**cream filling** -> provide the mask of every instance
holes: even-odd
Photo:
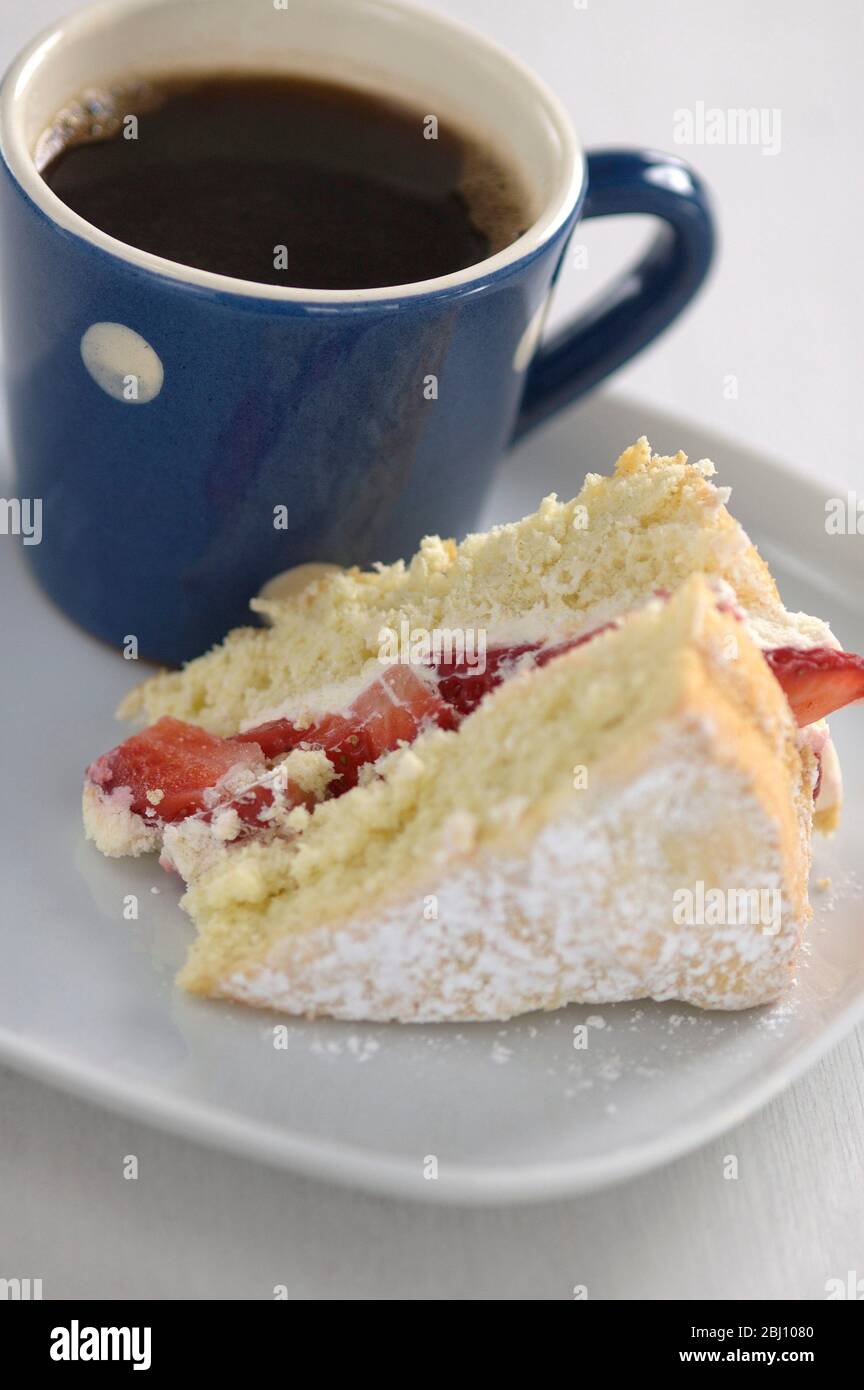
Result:
[[[357,676],[341,682],[328,683],[302,695],[289,698],[256,714],[241,724],[240,732],[246,732],[266,723],[279,719],[288,719],[300,730],[316,722],[325,715],[336,715],[346,712],[356,700],[381,674],[385,666],[373,657],[362,668]],[[418,674],[423,674],[423,667],[417,667]]]
[[[481,637],[487,654],[496,648],[540,642],[547,646],[583,636],[610,622],[621,622],[659,598],[651,591],[622,608],[620,599],[607,599],[582,611],[577,621],[566,611],[552,619],[546,610],[536,610],[502,624],[462,630],[466,649],[478,654]],[[720,577],[708,579],[719,603],[728,606],[740,620],[752,641],[763,650],[792,647],[804,650],[820,645],[840,650],[841,646],[826,622],[805,613],[790,613],[781,607],[770,613],[752,613],[740,604],[731,585]],[[390,663],[372,657],[350,680],[326,684],[262,710],[242,723],[240,731],[245,732],[269,721],[285,718],[301,728],[327,715],[344,714]],[[435,670],[422,662],[410,662],[416,674],[434,686]],[[416,629],[419,638],[446,643],[446,633]],[[486,667],[484,663],[475,665],[479,674]]]
[[[320,798],[334,772],[322,751],[295,749],[268,771],[255,771],[242,765],[232,768],[204,798],[209,807],[259,785],[274,791],[274,806],[261,814],[261,833],[291,836],[301,830],[309,814],[303,807],[291,807],[280,792],[280,780],[287,775]],[[475,629],[465,643],[472,656],[481,657],[480,634],[488,654],[492,649],[539,642],[547,646],[583,636],[611,622],[619,623],[648,605],[663,601],[651,592],[622,611],[620,602],[604,601],[581,612],[578,623],[567,612],[550,622],[548,613],[536,611],[488,629]],[[177,870],[188,881],[199,874],[249,826],[228,806],[204,820],[200,813],[164,827],[162,865]],[[826,622],[804,613],[752,613],[742,608],[732,587],[719,577],[710,581],[719,602],[734,612],[755,644],[764,650],[779,647],[795,647],[804,650],[814,646],[841,647]],[[344,714],[390,664],[372,657],[351,680],[328,684],[257,713],[241,725],[241,733],[272,720],[287,718],[301,730],[326,715]],[[823,771],[818,806],[825,810],[839,804],[843,793],[839,764],[825,719],[800,730],[800,742],[820,756]],[[101,816],[116,818],[110,839],[113,845],[127,839],[130,853],[140,853],[141,830],[132,838],[129,821],[142,819],[132,815],[117,789],[110,795],[90,784],[99,794]],[[436,681],[434,667],[412,662],[413,671],[432,686]],[[301,768],[301,759],[310,757],[320,762],[311,784]],[[151,836],[158,828],[158,806],[148,807],[145,824]],[[364,770],[366,780],[375,775],[375,764]],[[478,673],[485,669],[485,660],[475,663]]]
[[[819,809],[825,811],[837,809],[841,806],[843,798],[843,791],[842,772],[838,753],[830,735],[823,752],[822,769],[822,779],[818,803]]]
[[[205,823],[199,816],[165,828],[163,863],[178,870],[188,882],[212,864],[245,827],[234,811],[226,809]],[[540,630],[544,646],[583,636],[611,622],[620,622],[650,604],[663,602],[653,592],[622,614],[620,606],[608,601],[586,610],[577,626],[567,619],[551,624],[540,614],[530,614],[484,634],[486,651],[537,642]],[[840,647],[826,623],[805,613],[753,615],[741,607],[731,586],[720,578],[711,582],[718,601],[733,610],[756,645],[762,648],[827,646]],[[272,719],[287,718],[302,728],[325,715],[344,714],[378,676],[385,664],[373,658],[349,681],[322,686],[299,699],[289,699],[244,723],[244,731]],[[839,763],[825,719],[799,730],[800,743],[819,756],[822,774],[819,798],[820,810],[838,805],[842,795]],[[290,837],[302,830],[309,813],[300,807],[289,815],[277,805],[261,814],[261,833]],[[413,666],[418,676],[435,685],[434,669],[418,663]],[[361,769],[361,783],[375,776],[377,763]],[[248,779],[247,785],[271,785],[269,776]]]

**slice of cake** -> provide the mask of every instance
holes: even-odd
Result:
[[[184,902],[200,932],[179,980],[192,991],[298,1012],[356,1019],[497,1019],[573,1001],[607,1002],[648,996],[732,1009],[773,999],[791,976],[806,917],[811,823],[831,830],[839,813],[841,783],[824,715],[864,694],[864,661],[842,650],[823,621],[784,610],[769,570],[727,508],[710,463],[655,457],[644,439],[622,454],[611,479],[591,475],[573,502],[546,498],[536,515],[456,544],[428,537],[410,564],[320,575],[295,595],[255,603],[271,626],[231,633],[222,646],[176,673],[162,674],[131,693],[120,712],[153,722],[90,767],[84,793],[86,832],[107,855],[155,851],[190,884]]]

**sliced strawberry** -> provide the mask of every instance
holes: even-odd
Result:
[[[109,793],[119,788],[131,788],[130,810],[153,821],[173,822],[202,809],[205,805],[204,792],[215,785],[233,767],[239,765],[253,769],[264,769],[261,749],[252,741],[240,742],[215,736],[194,725],[166,716],[101,757],[88,770],[88,779]]]
[[[864,698],[864,658],[856,654],[826,647],[817,647],[805,650],[786,647],[766,650],[763,654],[785,693],[799,726],[805,726],[856,700]]]
[[[378,756],[394,748],[401,742],[411,743],[425,727],[435,724],[444,728],[454,728],[458,722],[441,694],[407,665],[395,664],[383,670],[382,676],[365,690],[351,706],[350,717],[364,727]]]
[[[270,760],[290,751],[304,740],[304,731],[300,730],[289,719],[279,718],[261,724],[250,730],[236,734],[234,737],[237,742],[254,744],[260,747],[266,759]]]
[[[345,719],[334,716],[321,722],[315,726],[314,742],[323,748],[338,775],[328,786],[328,794],[339,795],[357,784],[360,770],[364,765],[374,762],[383,750],[378,749],[366,729]]]
[[[511,674],[522,659],[531,656],[533,665],[543,667],[556,657],[585,644],[604,631],[618,626],[618,622],[610,621],[586,633],[550,646],[534,643],[492,648],[486,654],[483,672],[466,663],[441,663],[435,668],[439,678],[439,693],[462,718],[472,713],[489,692],[499,686]]]
[[[246,838],[251,831],[267,827],[270,819],[268,812],[276,802],[276,796],[271,786],[265,782],[253,784],[229,800],[224,801],[204,813],[201,818],[206,822],[211,822],[216,814],[226,809],[234,810],[246,829],[235,839]],[[293,781],[286,778],[280,787],[279,798],[280,807],[288,811],[301,805],[311,809],[315,799],[311,793],[305,792]]]
[[[273,791],[268,787],[256,783],[227,802],[227,806],[236,811],[239,818],[246,826],[260,826],[265,823],[261,820],[261,812],[269,809],[274,803]],[[213,811],[209,811],[202,819],[209,821],[213,816]],[[220,810],[225,808],[220,806]]]
[[[462,718],[473,712],[488,693],[499,685],[522,658],[539,650],[540,643],[526,644],[493,648],[486,653],[483,671],[478,670],[478,663],[471,664],[464,662],[441,663],[436,666],[439,694]]]
[[[261,747],[268,758],[280,755],[302,744],[323,748],[339,775],[329,788],[330,795],[337,795],[356,785],[360,768],[403,743],[413,742],[423,728],[434,724],[453,729],[458,721],[453,711],[432,687],[406,665],[389,666],[360,694],[342,715],[328,715],[302,728],[285,718],[269,721],[237,736],[241,741],[250,740]]]

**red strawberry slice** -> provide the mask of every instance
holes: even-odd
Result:
[[[423,728],[434,724],[453,729],[458,721],[449,706],[432,687],[407,666],[402,664],[389,667],[360,694],[344,714],[327,715],[302,729],[286,718],[269,721],[237,736],[242,741],[251,740],[262,748],[268,758],[276,757],[301,744],[322,747],[339,775],[329,788],[329,795],[338,795],[356,785],[360,768],[401,744],[413,742]]]
[[[423,728],[434,724],[444,728],[454,728],[457,722],[452,711],[437,690],[407,665],[395,664],[384,670],[382,676],[363,692],[352,705],[349,715],[363,726],[377,756],[396,747],[399,742],[413,742]]]
[[[202,821],[211,822],[217,811],[228,809],[234,810],[244,827],[234,838],[234,842],[247,838],[255,830],[266,829],[270,823],[269,809],[276,803],[276,797],[271,786],[266,783],[254,783],[227,802],[223,802],[202,814]],[[285,779],[280,789],[279,801],[280,807],[287,811],[301,805],[311,809],[315,799],[311,793],[305,792],[293,781]]]
[[[174,822],[205,808],[204,792],[215,785],[233,767],[239,765],[254,770],[263,770],[262,750],[252,741],[239,742],[215,736],[194,725],[166,716],[96,760],[87,771],[89,779],[108,793],[120,788],[131,788],[130,810],[155,822]],[[148,799],[147,792],[163,794],[155,803]]]
[[[251,743],[260,747],[266,759],[270,760],[290,751],[304,740],[304,731],[299,729],[289,719],[279,718],[261,724],[250,730],[236,734],[235,740],[242,743]]]
[[[485,655],[484,670],[478,670],[478,663],[454,662],[438,664],[435,669],[439,680],[438,688],[441,696],[461,718],[473,712],[488,693],[499,685],[523,657],[538,651],[541,643],[532,643],[490,649]]]
[[[227,803],[228,808],[235,810],[240,820],[248,827],[261,826],[266,822],[261,820],[261,813],[271,807],[274,801],[273,793],[270,787],[254,784]],[[210,810],[201,818],[208,822],[212,820],[214,811]],[[223,810],[224,806],[220,805],[219,810]]]
[[[314,726],[313,743],[322,747],[338,775],[328,786],[328,794],[338,795],[357,785],[360,769],[368,763],[374,762],[384,749],[374,743],[367,729],[344,718],[334,716],[323,720]],[[308,741],[311,731],[307,729],[304,733]],[[398,739],[390,745],[395,748]]]
[[[532,656],[534,666],[543,667],[556,657],[585,644],[601,633],[619,625],[617,621],[611,621],[576,637],[545,647],[540,643],[534,643],[492,648],[486,653],[484,670],[480,673],[475,666],[464,663],[441,663],[435,668],[439,678],[439,693],[462,718],[473,712],[489,692],[499,686],[515,669],[522,658]]]
[[[805,726],[854,701],[864,698],[864,658],[853,653],[825,647],[802,649],[783,647],[764,651],[765,658],[784,691],[799,726]]]

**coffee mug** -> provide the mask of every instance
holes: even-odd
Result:
[[[0,88],[2,294],[11,435],[19,497],[42,502],[42,540],[24,550],[42,586],[73,619],[116,646],[137,638],[139,654],[173,664],[195,655],[248,617],[247,602],[274,573],[308,560],[362,565],[411,553],[424,532],[463,535],[476,517],[499,456],[510,442],[604,378],[659,334],[694,294],[708,270],[714,237],[704,189],[681,159],[640,150],[582,154],[568,116],[552,93],[517,59],[459,24],[395,0],[293,0],[286,6],[234,0],[105,0],[59,21],[18,56]],[[68,209],[40,178],[34,159],[34,143],[59,109],[89,87],[137,73],[219,69],[299,72],[406,99],[414,109],[448,118],[504,153],[530,192],[533,222],[511,246],[466,269],[424,282],[374,289],[317,291],[247,282],[184,266],[119,242]],[[539,342],[550,295],[577,220],[617,214],[653,214],[662,224],[651,248],[592,308],[549,342]]]

